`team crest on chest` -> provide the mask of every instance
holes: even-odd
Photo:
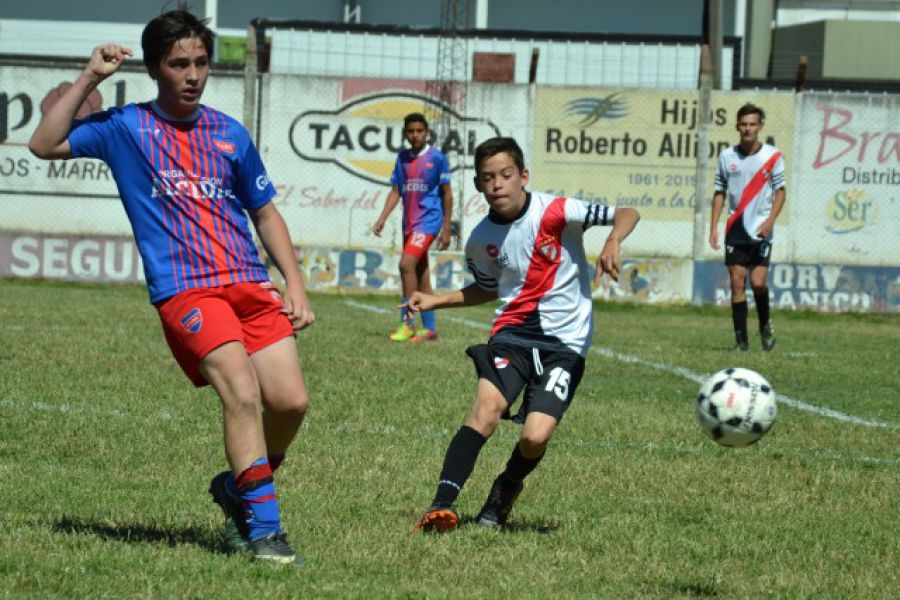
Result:
[[[556,237],[548,236],[538,241],[536,245],[539,252],[546,258],[551,261],[556,261],[559,256],[559,241]]]

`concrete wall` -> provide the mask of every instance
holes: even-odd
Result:
[[[828,21],[825,40],[824,76],[830,78],[842,78],[896,80],[900,78],[900,22]]]

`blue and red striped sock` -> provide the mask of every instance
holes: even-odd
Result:
[[[436,330],[436,311],[432,310],[428,310],[421,313],[421,320],[422,318],[423,327],[433,332],[437,331]]]
[[[240,498],[246,514],[250,541],[255,540],[270,534],[282,532],[279,509],[271,467],[266,458],[260,458],[236,478],[235,483],[237,494]]]

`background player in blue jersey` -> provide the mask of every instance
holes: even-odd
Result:
[[[151,78],[158,83],[158,95],[155,101],[110,109],[73,122],[76,111],[95,87],[117,71],[132,51],[116,44],[96,46],[82,75],[44,115],[28,146],[40,158],[96,157],[105,160],[114,176],[142,257],[151,300],[158,310],[166,338],[180,366],[196,386],[211,384],[222,400],[225,453],[231,468],[214,477],[209,490],[226,515],[226,539],[232,550],[250,550],[256,559],[276,563],[299,562],[283,533],[273,476],[304,418],[308,394],[293,335],[316,320],[308,300],[285,222],[271,201],[276,194],[247,131],[233,119],[200,103],[212,59],[214,35],[204,22],[185,10],[176,10],[152,19],[142,33],[143,59]],[[270,280],[251,236],[248,214],[268,254],[285,278],[283,299]]]
[[[380,237],[387,219],[402,197],[403,203],[403,226],[404,246],[399,265],[404,304],[412,292],[432,293],[427,251],[437,235],[439,250],[449,248],[451,237],[452,196],[449,165],[444,153],[426,143],[430,132],[426,119],[421,113],[411,113],[404,118],[404,136],[411,147],[398,154],[391,180],[392,186],[381,214],[372,228],[373,233]],[[394,341],[433,341],[437,339],[436,318],[434,311],[422,312],[422,328],[415,330],[412,313],[403,307],[400,316],[400,326],[389,338]]]

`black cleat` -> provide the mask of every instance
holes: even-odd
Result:
[[[486,502],[476,518],[477,523],[482,526],[490,528],[499,527],[505,525],[516,500],[524,486],[523,482],[514,482],[501,475],[494,480]]]
[[[747,335],[745,331],[736,331],[735,334],[736,341],[736,345],[730,349],[733,352],[739,351],[741,352],[745,352],[749,351],[749,345]]]
[[[226,546],[230,552],[242,552],[248,549],[248,532],[245,517],[240,498],[235,497],[228,491],[226,483],[229,471],[223,471],[215,476],[211,481],[209,491],[215,503],[219,505],[223,512],[225,518],[224,533]]]
[[[287,541],[286,534],[274,532],[260,538],[249,542],[249,547],[255,561],[266,562],[274,564],[291,564],[299,566],[303,564],[303,558],[296,554]]]
[[[767,352],[771,351],[774,348],[776,340],[774,332],[774,327],[771,320],[763,326],[760,327],[761,342],[763,350]]]

